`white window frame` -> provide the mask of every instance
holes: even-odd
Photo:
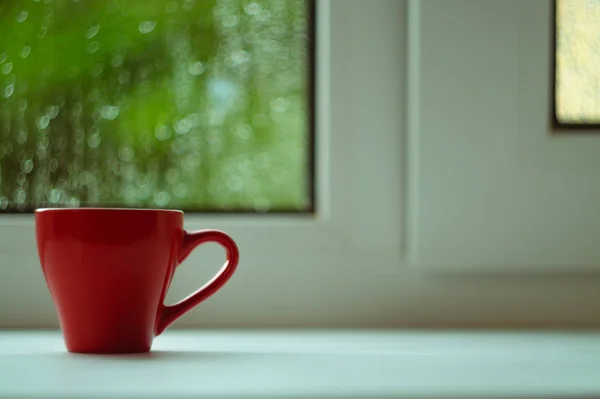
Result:
[[[419,12],[421,0],[317,0],[316,175],[317,211],[316,215],[186,215],[186,229],[215,228],[229,232],[239,243],[241,254],[240,270],[220,292],[176,322],[175,327],[333,327],[340,326],[381,327],[402,326],[503,325],[536,326],[575,323],[579,326],[600,324],[600,315],[593,304],[600,302],[600,283],[582,276],[571,276],[567,281],[543,275],[527,279],[519,272],[497,278],[498,270],[484,268],[487,275],[475,275],[462,269],[422,267],[421,242],[419,146],[419,98]],[[0,327],[56,327],[58,322],[36,256],[33,215],[4,215],[0,217],[0,304]],[[211,248],[196,250],[176,273],[168,298],[176,300],[204,283],[222,262],[222,251]]]

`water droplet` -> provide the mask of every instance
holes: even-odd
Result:
[[[100,44],[99,46],[99,42],[95,41],[93,42],[91,42],[86,45],[86,52],[89,53],[94,53],[98,51]]]
[[[18,23],[22,23],[23,22],[27,19],[28,15],[28,12],[24,10],[18,13],[16,20]]]
[[[155,129],[155,136],[159,141],[163,141],[168,139],[171,135],[170,129],[166,126],[163,125]]]
[[[28,46],[24,46],[21,50],[20,55],[22,58],[26,58],[30,53],[31,51],[31,47],[27,45]]]
[[[28,134],[26,130],[20,130],[17,135],[17,141],[19,144],[23,144],[26,142]]]
[[[19,204],[24,204],[27,198],[27,192],[26,194],[25,190],[19,189],[15,191],[14,198],[15,202]]]
[[[55,204],[59,202],[62,195],[61,191],[53,188],[48,191],[47,198],[50,203]]]
[[[146,34],[150,33],[154,30],[156,26],[156,22],[154,21],[145,21],[139,24],[139,30],[142,34]]]
[[[239,125],[236,129],[236,134],[239,139],[243,141],[243,140],[247,140],[251,138],[253,134],[253,130],[252,127],[246,124],[241,124],[243,125]]]
[[[76,208],[80,206],[80,200],[76,197],[71,197],[67,202],[67,206],[72,208]]]
[[[19,110],[20,112],[24,112],[27,109],[28,103],[26,99],[21,99],[19,102]]]
[[[49,146],[49,138],[44,136],[45,137],[41,137],[38,141],[38,148],[42,150],[46,150]]]
[[[4,93],[4,97],[7,98],[11,97],[14,91],[14,84],[10,84],[5,88]]]
[[[94,37],[99,32],[100,26],[96,24],[87,29],[85,36],[88,39],[90,39]]]
[[[232,54],[231,58],[234,63],[240,65],[238,64],[243,64],[249,61],[250,60],[250,56],[248,52],[241,50]]]
[[[185,10],[191,10],[195,5],[195,0],[186,0],[183,5],[182,8]]]
[[[45,115],[37,119],[37,125],[38,129],[42,130],[47,128],[49,124],[50,120],[50,118],[46,115]]]
[[[179,7],[179,3],[176,1],[171,1],[166,5],[165,9],[167,13],[173,13],[177,11]]]
[[[242,179],[238,176],[235,176],[235,175],[228,179],[227,184],[228,189],[233,192],[240,192],[242,191],[244,187]]]
[[[46,108],[46,116],[51,119],[55,119],[58,116],[59,112],[59,107],[57,106],[50,106]]]
[[[1,210],[5,210],[8,208],[9,202],[8,198],[6,196],[2,196],[1,198],[0,196],[0,208]]]
[[[94,135],[90,135],[87,140],[88,146],[93,149],[98,148],[100,144],[101,140],[101,138],[99,134],[92,134]]]
[[[113,56],[111,61],[111,65],[116,68],[122,66],[124,62],[125,58],[124,55],[120,54],[118,54]]]
[[[57,170],[58,166],[58,160],[55,158],[53,158],[49,163],[49,169],[51,172],[55,172]]]
[[[249,15],[257,15],[261,10],[261,6],[258,4],[254,2],[249,4],[245,6],[245,12]]]
[[[42,26],[39,33],[38,34],[38,38],[42,39],[43,38],[46,36],[48,28],[46,26]]]
[[[163,191],[156,193],[154,196],[154,201],[156,205],[160,207],[164,207],[168,205],[170,201],[170,195],[167,191]]]
[[[33,169],[34,164],[33,160],[29,159],[28,159],[21,161],[21,171],[26,174],[30,173]]]
[[[95,77],[99,76],[103,71],[104,67],[102,63],[96,63],[92,69],[91,74],[91,75]]]
[[[187,198],[189,194],[189,190],[185,183],[179,183],[174,187],[174,192],[175,196],[181,199]]]
[[[176,183],[177,182],[179,178],[179,174],[178,170],[172,168],[170,169],[169,169],[166,175],[166,179],[167,183],[172,184]]]
[[[254,157],[254,165],[259,169],[267,169],[270,164],[271,163],[268,154],[264,153],[262,153]]]
[[[234,27],[238,24],[239,20],[238,16],[236,15],[231,15],[224,18],[222,23],[224,27],[230,28]]]
[[[194,76],[198,76],[205,72],[205,68],[202,62],[193,62],[195,63],[191,63],[188,67],[188,72]]]
[[[174,130],[175,130],[177,134],[184,134],[188,133],[191,128],[191,124],[186,118],[183,119],[174,124]]]
[[[289,107],[289,102],[286,98],[282,97],[280,97],[270,102],[270,104],[272,111],[280,113],[285,112]]]
[[[5,75],[8,75],[12,70],[12,66],[13,66],[12,62],[9,62],[5,64],[0,68],[1,72]]]
[[[2,52],[4,53],[0,53],[0,64],[4,63],[6,61],[7,57],[6,53]]]
[[[120,84],[123,85],[127,84],[130,80],[130,72],[128,71],[120,71],[118,79]]]
[[[133,148],[129,147],[130,146],[125,146],[120,149],[118,155],[121,160],[125,162],[129,162],[133,159],[135,154]]]
[[[109,120],[113,120],[117,118],[119,114],[120,109],[116,106],[103,106],[101,109],[101,115],[103,119]]]
[[[78,116],[82,113],[83,107],[83,106],[79,101],[72,106],[72,115],[76,117],[77,116]]]

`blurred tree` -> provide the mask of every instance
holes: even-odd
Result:
[[[307,39],[305,0],[125,0],[2,0],[0,8],[0,211],[23,211],[42,206],[126,206],[179,208],[189,210],[220,209],[303,209],[308,205],[307,100]]]

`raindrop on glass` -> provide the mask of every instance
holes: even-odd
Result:
[[[155,136],[159,141],[163,141],[168,139],[171,135],[170,129],[166,126],[161,126],[155,129]]]
[[[4,97],[7,98],[11,97],[14,91],[14,84],[9,84],[4,90]]]
[[[17,141],[19,144],[23,144],[26,142],[28,134],[26,130],[20,130],[18,134],[17,135]]]
[[[47,116],[51,119],[55,119],[58,115],[60,110],[58,106],[48,106],[46,110],[46,116]]]
[[[49,163],[48,165],[51,172],[55,172],[57,170],[58,166],[58,160],[55,158],[53,158]]]
[[[261,10],[261,9],[260,5],[254,2],[253,2],[245,6],[245,12],[250,15],[257,15]]]
[[[174,190],[174,194],[177,198],[184,199],[188,196],[189,192],[189,190],[186,184],[182,183],[178,183],[175,187]]]
[[[0,64],[4,63],[5,62],[7,58],[6,53],[0,53]]]
[[[30,173],[33,169],[34,164],[33,160],[29,159],[28,159],[21,161],[21,171],[26,174]]]
[[[241,50],[234,53],[233,53],[231,57],[233,62],[236,64],[243,64],[249,61],[250,59],[249,53],[245,51]]]
[[[139,31],[143,34],[148,34],[152,32],[155,28],[156,26],[156,22],[154,21],[145,21],[141,23],[140,23],[138,29],[139,27]]]
[[[160,207],[164,207],[168,205],[170,201],[170,195],[168,192],[164,191],[160,191],[154,195],[154,201],[156,205]]]
[[[134,157],[134,151],[131,147],[127,146],[125,146],[119,150],[118,156],[122,161],[127,162],[131,161]]]
[[[263,153],[254,157],[254,165],[259,169],[265,169],[269,167],[270,163],[270,159],[268,155],[269,154]]]
[[[42,130],[47,128],[49,124],[50,120],[49,116],[45,115],[37,119],[37,125],[38,129]]]
[[[93,42],[91,42],[86,45],[86,52],[89,53],[94,53],[98,51],[100,44],[99,46],[99,42],[95,41]]]
[[[19,204],[24,204],[27,198],[27,195],[25,191],[21,189],[19,189],[15,191],[14,198],[15,202]]]
[[[188,71],[191,75],[198,76],[205,72],[205,68],[202,62],[194,62],[188,66]]]
[[[123,85],[127,84],[130,80],[130,72],[128,71],[120,71],[118,79],[120,84]]]
[[[284,112],[289,108],[289,102],[286,98],[282,97],[280,97],[272,101],[270,105],[272,110],[279,113]]]
[[[101,115],[103,119],[109,120],[113,120],[117,118],[119,114],[120,109],[116,106],[103,106],[101,109]]]
[[[102,63],[98,63],[92,68],[91,75],[95,77],[99,76],[103,71],[104,67]]]
[[[16,20],[18,23],[22,23],[23,22],[27,19],[28,15],[28,12],[24,10],[18,13]]]
[[[61,197],[61,193],[60,190],[56,189],[50,189],[48,192],[47,197],[48,201],[53,204],[55,204],[59,202]]]
[[[0,196],[0,208],[1,210],[5,210],[8,208],[9,202],[8,198],[6,196],[2,196],[1,198]]]
[[[72,208],[76,208],[79,207],[80,203],[80,200],[76,197],[71,197],[67,202],[67,206]]]
[[[5,64],[0,68],[0,70],[4,75],[8,75],[12,70],[12,62],[9,62]]]
[[[38,148],[42,150],[46,150],[49,146],[49,141],[48,137],[41,137],[38,142]]]
[[[90,135],[87,140],[88,146],[93,149],[98,148],[100,144],[101,140],[100,135],[98,134],[92,134],[94,135]]]
[[[230,28],[234,27],[238,24],[239,20],[239,17],[236,15],[232,15],[225,17],[222,23],[224,27]]]
[[[166,5],[165,9],[167,13],[173,13],[177,11],[179,7],[179,5],[177,1],[171,1]]]
[[[20,54],[21,58],[25,58],[29,55],[31,51],[31,47],[27,45],[28,46],[25,46],[21,49]]]
[[[125,59],[124,55],[120,54],[118,54],[113,56],[111,61],[111,65],[116,68],[121,66],[122,65],[123,65]]]
[[[184,134],[188,133],[191,128],[191,126],[190,122],[186,119],[183,119],[179,121],[174,125],[174,128],[177,134]]]
[[[89,39],[93,38],[99,32],[100,26],[96,24],[92,26],[86,31],[85,36],[88,40]]]

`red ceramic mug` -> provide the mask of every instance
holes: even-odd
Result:
[[[154,337],[160,334],[178,318],[213,294],[227,282],[235,270],[239,259],[238,249],[233,239],[224,233],[216,230],[188,232],[183,229],[183,212],[174,210],[80,208],[76,209],[40,209],[35,212],[37,248],[43,272],[57,311],[67,350],[78,353],[136,353],[149,351]],[[196,246],[207,242],[215,242],[226,248],[227,260],[220,272],[207,284],[185,299],[173,306],[165,306],[163,302],[176,268]]]

